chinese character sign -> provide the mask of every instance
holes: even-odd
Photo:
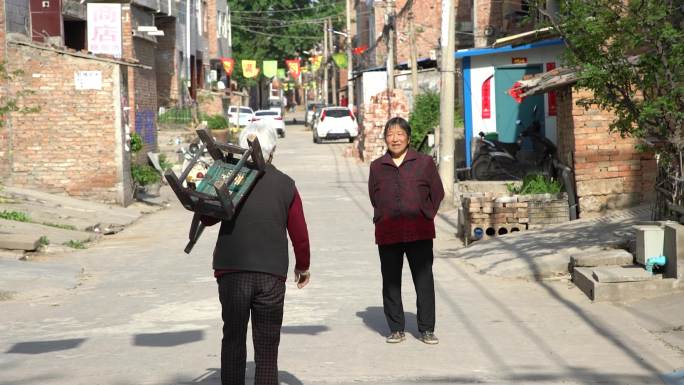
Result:
[[[225,71],[228,76],[231,76],[234,69],[235,63],[234,59],[232,58],[221,58],[221,61],[223,65],[223,67]]]
[[[88,50],[93,53],[111,55],[119,59],[122,55],[122,50],[121,39],[122,35],[121,16],[121,4],[87,3],[87,10],[88,38]]]
[[[290,60],[286,60],[286,64],[288,71],[293,78],[296,79],[299,77],[300,73],[300,59],[292,59]]]
[[[243,76],[246,78],[251,78],[256,77],[259,73],[259,69],[256,64],[256,60],[242,60],[242,66]]]

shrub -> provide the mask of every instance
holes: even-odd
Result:
[[[159,165],[163,172],[164,171],[165,171],[172,168],[173,167],[173,163],[172,163],[167,160],[166,154],[160,154],[159,157]]]
[[[68,241],[63,243],[63,245],[76,249],[85,249],[86,247],[85,242],[78,240],[70,240]]]
[[[561,192],[562,190],[561,184],[557,181],[540,174],[531,174],[524,177],[521,186],[516,186],[510,182],[506,184],[508,191],[514,194],[522,195],[535,194],[556,194]]]
[[[137,133],[135,132],[131,134],[130,144],[130,148],[132,153],[136,153],[140,151],[143,147],[143,142],[142,137]]]
[[[50,242],[47,236],[41,236],[39,239],[39,244],[43,246],[47,246],[51,243]]]
[[[440,114],[440,97],[438,93],[432,92],[428,92],[420,94],[415,98],[413,111],[410,115],[409,122],[412,131],[411,136],[411,147],[417,148],[425,136],[429,133],[433,132],[435,127],[439,126]]]
[[[143,186],[153,184],[159,182],[161,178],[157,170],[151,166],[147,165],[131,164],[131,175],[134,182],[139,186]]]
[[[201,120],[207,120],[207,127],[211,130],[217,130],[224,129],[228,128],[228,122],[226,118],[222,115],[218,114],[212,115],[208,115],[204,114],[201,116]]]
[[[9,211],[3,210],[0,214],[0,218],[8,220],[10,220],[22,222],[31,222],[30,218],[26,213],[14,211]]]
[[[409,118],[409,123],[412,129],[411,142],[412,148],[417,149],[426,135],[434,132],[434,129],[440,125],[440,97],[439,93],[430,91],[418,95],[414,102],[414,107]],[[463,127],[463,122],[460,111],[457,109],[454,113],[454,127]]]

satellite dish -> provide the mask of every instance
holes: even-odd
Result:
[[[484,29],[484,34],[486,37],[490,37],[494,36],[495,32],[496,32],[495,28],[491,25],[487,25]]]

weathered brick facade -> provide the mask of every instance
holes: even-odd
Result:
[[[155,64],[156,76],[156,81],[158,105],[166,107],[177,105],[180,99],[179,89],[178,70],[180,68],[179,59],[179,55],[176,50],[176,33],[177,23],[175,18],[164,18],[160,19],[156,19],[155,23],[158,29],[164,31],[164,36],[157,36],[157,42]]]
[[[198,96],[199,112],[209,115],[223,115],[223,104],[222,97],[225,95],[221,92],[213,92],[206,90],[201,90],[198,92]]]
[[[369,162],[383,155],[386,151],[386,146],[383,135],[384,125],[390,118],[398,116],[408,119],[409,113],[408,103],[405,96],[401,90],[395,89],[394,92],[385,91],[372,97],[370,103],[363,106],[359,114],[359,135],[354,143],[348,152],[348,154],[364,161]]]
[[[639,152],[635,147],[639,142],[632,138],[623,138],[618,134],[609,132],[609,125],[614,119],[613,114],[594,106],[588,110],[576,104],[577,99],[589,96],[589,90],[572,90],[568,87],[558,92],[558,153],[562,162],[574,169],[581,217],[586,217],[596,215],[609,209],[624,208],[649,200],[653,195],[656,172],[656,162],[652,154]]]
[[[24,73],[9,82],[9,94],[14,95],[23,90],[31,90],[35,92],[17,99],[20,107],[39,107],[41,112],[25,114],[11,113],[1,143],[0,164],[7,165],[2,174],[6,183],[56,193],[66,193],[73,196],[126,204],[128,172],[128,157],[124,150],[124,135],[121,119],[122,66],[116,63],[67,55],[49,48],[42,49],[10,43],[7,54],[9,72],[20,68]],[[98,71],[101,75],[101,89],[76,90],[75,74],[80,71]]]
[[[142,153],[157,150],[156,116],[157,108],[157,89],[155,68],[156,62],[155,52],[156,48],[156,40],[142,36],[134,36],[133,26],[138,22],[133,19],[145,13],[137,9],[133,3],[128,9],[124,8],[123,13],[122,33],[123,33],[122,45],[124,57],[138,61],[142,65],[148,66],[152,69],[136,68],[128,68],[128,98],[127,103],[130,108],[128,117],[131,132],[136,132],[143,138],[144,148]]]

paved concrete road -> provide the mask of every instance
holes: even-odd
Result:
[[[539,283],[502,280],[477,274],[444,252],[436,261],[437,331],[441,341],[437,346],[424,345],[416,339],[415,300],[407,267],[403,281],[409,338],[400,345],[385,344],[383,336],[387,331],[382,311],[379,265],[366,189],[367,167],[341,155],[348,143],[312,144],[310,133],[301,126],[290,126],[287,138],[280,141],[274,163],[297,181],[304,203],[312,241],[312,284],[300,291],[289,281],[280,354],[281,381],[285,384],[596,384],[658,384],[662,375],[684,367],[684,356],[639,326],[638,320],[625,308],[590,303],[573,285],[563,281]],[[62,291],[0,302],[0,385],[104,384],[111,385],[146,384],[218,384],[220,317],[216,286],[210,271],[210,256],[217,229],[209,229],[189,256],[182,253],[191,214],[174,204],[172,208],[146,217],[134,225],[87,250],[63,258],[63,262],[84,267],[75,286]],[[458,243],[448,238],[453,229],[448,222],[440,219],[437,248],[446,250]],[[254,378],[250,346],[248,378]],[[33,283],[38,290],[44,282],[38,278]]]

